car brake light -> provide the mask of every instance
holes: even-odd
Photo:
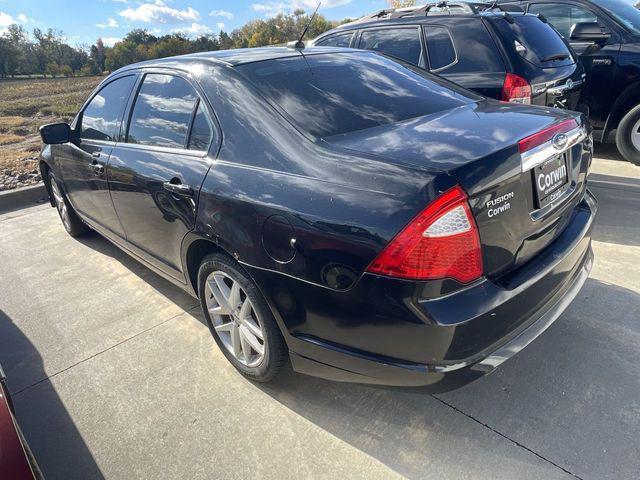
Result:
[[[568,132],[579,126],[575,119],[569,119],[551,126],[523,139],[518,142],[519,151],[521,154],[531,150],[549,141],[559,134]]]
[[[478,230],[467,201],[467,195],[461,187],[457,186],[445,192],[423,210],[399,233],[391,241],[378,255],[367,268],[368,272],[402,278],[421,280],[451,278],[466,284],[478,278],[483,274],[480,240]]]
[[[502,96],[501,100],[514,103],[531,104],[531,86],[524,78],[512,73],[506,73],[506,75],[502,90]]]

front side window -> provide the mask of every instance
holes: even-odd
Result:
[[[437,26],[428,26],[424,29],[430,66],[432,70],[440,70],[452,64],[456,61],[456,52],[450,35],[448,31],[445,27]]]
[[[322,138],[393,123],[446,110],[478,101],[482,98],[464,89],[459,89],[448,82],[417,67],[411,68],[384,56],[370,53],[346,51],[338,54],[320,54],[283,58],[240,65],[235,68],[249,79],[273,105],[283,111],[297,128],[317,138]]]
[[[135,102],[130,123],[126,142],[145,145],[175,148],[185,148],[190,123],[198,97],[194,89],[185,79],[174,75],[152,73],[146,75]]]
[[[421,45],[419,31],[417,28],[403,28],[391,29],[390,28],[377,30],[369,29],[362,31],[361,37],[359,43],[358,48],[368,50],[377,51],[398,58],[414,65],[418,65],[421,52]]]
[[[534,4],[529,7],[528,13],[537,14],[541,13],[556,29],[563,37],[569,40],[571,31],[574,25],[578,23],[589,22],[598,22],[597,17],[590,11],[574,5],[566,4],[559,4],[549,3],[547,4]]]
[[[330,37],[322,39],[317,43],[318,46],[337,47],[349,47],[350,45],[351,39],[353,35],[353,32],[349,32],[344,34],[334,35]]]
[[[116,79],[108,84],[99,91],[93,98],[82,113],[80,138],[87,139],[109,141],[115,141],[118,133],[121,119],[124,108],[134,84],[136,76],[131,75]]]
[[[638,35],[640,34],[640,10],[636,7],[638,2],[628,3],[622,0],[599,0],[598,5],[605,10],[615,19],[622,24],[632,33]]]

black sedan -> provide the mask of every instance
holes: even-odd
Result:
[[[491,370],[527,345],[556,319],[586,281],[593,259],[590,241],[596,202],[585,186],[592,152],[590,128],[580,114],[541,107],[508,104],[486,99],[424,71],[371,52],[334,48],[266,48],[195,54],[131,65],[113,73],[97,88],[72,123],[43,126],[42,172],[66,230],[73,236],[95,230],[158,273],[199,298],[213,336],[229,361],[246,376],[257,381],[270,381],[289,358],[295,370],[334,380],[445,389],[469,381]]]

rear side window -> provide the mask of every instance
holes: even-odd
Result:
[[[440,26],[428,26],[424,28],[430,65],[431,70],[440,70],[445,68],[456,62],[456,51],[451,37],[447,28]]]
[[[283,112],[298,129],[315,137],[321,138],[388,124],[453,108],[478,101],[482,98],[418,68],[410,68],[383,56],[359,52],[350,53],[346,52],[338,54],[321,54],[284,58],[240,65],[235,68],[249,79],[273,105]]]
[[[319,46],[344,47],[349,47],[350,45],[351,39],[353,35],[353,32],[349,32],[344,34],[334,35],[330,37],[322,39],[316,44]]]
[[[597,17],[592,12],[577,6],[566,4],[534,4],[529,7],[529,13],[537,14],[541,12],[544,16],[556,29],[562,35],[569,40],[571,29],[575,24],[585,22],[597,22]]]
[[[363,30],[361,36],[359,43],[358,48],[368,50],[377,51],[398,58],[414,65],[418,65],[421,53],[421,42],[418,28],[412,27],[410,28],[401,28],[371,29]]]
[[[81,138],[108,141],[115,141],[119,128],[123,110],[133,87],[136,77],[132,75],[114,80],[101,89],[92,99],[83,112],[81,124]]]
[[[165,74],[147,74],[137,96],[131,117],[127,139],[129,143],[176,148],[185,148],[189,127],[196,103],[198,97],[192,86],[183,78]]]
[[[212,140],[214,132],[214,128],[208,114],[206,109],[200,101],[198,106],[191,130],[188,147],[191,150],[207,150]]]
[[[569,65],[575,63],[571,53],[559,34],[551,25],[540,20],[536,15],[513,15],[514,22],[510,23],[501,17],[491,19],[500,35],[504,39],[506,47],[514,50],[532,64],[546,68]]]
[[[444,27],[440,26],[426,25],[424,29],[428,53],[432,65],[439,65],[431,68],[442,74],[452,74],[477,72],[488,73],[505,72],[505,66],[497,46],[483,22],[475,18],[471,21],[456,22],[448,26],[449,39],[446,38]]]

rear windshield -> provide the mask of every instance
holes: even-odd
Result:
[[[316,138],[321,138],[387,124],[446,110],[480,100],[479,96],[432,75],[411,68],[378,54],[359,52],[345,53],[303,55],[240,65],[236,68],[252,81],[271,103],[285,113],[296,127]]]
[[[550,24],[544,22],[534,15],[511,15],[515,23],[510,23],[502,17],[498,17],[493,20],[509,46],[525,59],[534,64],[546,68],[570,65],[575,63],[572,53],[560,36]]]

